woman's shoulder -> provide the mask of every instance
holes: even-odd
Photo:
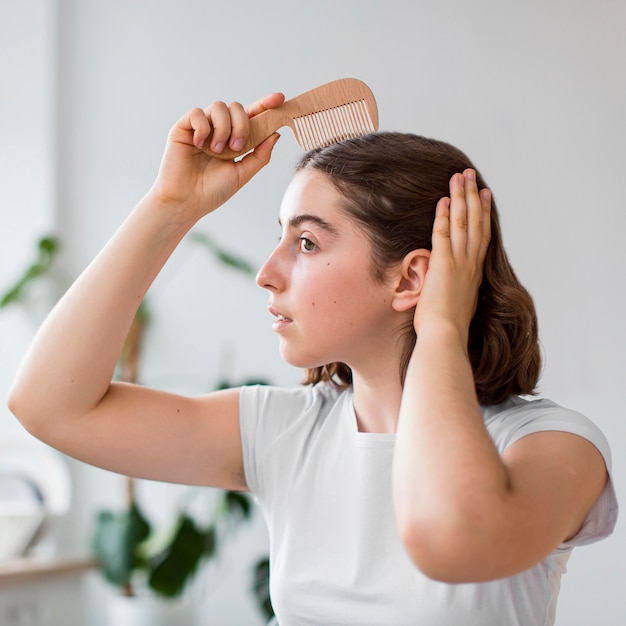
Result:
[[[332,403],[338,400],[344,392],[352,388],[340,387],[328,382],[322,382],[312,385],[305,385],[293,387],[286,387],[256,384],[240,387],[240,397],[253,399],[257,402],[268,403],[277,403],[305,407],[310,405]]]
[[[482,408],[486,426],[500,453],[511,445],[525,436],[544,431],[556,431],[578,435],[593,444],[603,456],[609,477],[604,490],[589,512],[579,533],[571,540],[561,545],[560,549],[568,549],[577,545],[583,545],[597,541],[611,534],[615,526],[618,513],[618,504],[613,482],[610,446],[601,429],[590,419],[581,413],[558,404],[546,398],[530,399],[519,397],[511,397],[504,404]]]
[[[560,431],[578,435],[590,441],[600,450],[606,461],[610,464],[610,450],[608,442],[601,430],[591,419],[577,411],[563,406],[547,398],[530,398],[518,396],[511,396],[502,404],[482,407],[485,424],[500,452],[524,436],[538,432],[547,431]]]
[[[258,385],[242,387],[240,391],[240,415],[242,420],[251,420],[257,423],[271,422],[274,428],[279,430],[288,426],[292,426],[299,421],[311,422],[323,419],[351,388],[342,388],[327,382],[321,382],[317,384],[290,388],[274,386]]]

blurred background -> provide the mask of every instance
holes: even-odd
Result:
[[[52,270],[19,302],[0,310],[0,390],[5,398],[21,357],[48,308],[98,251],[154,180],[169,127],[188,109],[220,100],[249,103],[264,93],[281,90],[289,97],[331,80],[352,75],[368,83],[377,98],[381,129],[415,132],[451,142],[469,154],[490,184],[501,211],[505,241],[514,267],[536,301],[545,358],[540,394],[586,414],[602,428],[612,445],[618,498],[626,502],[626,424],[621,391],[625,380],[626,207],[624,199],[626,123],[626,4],[621,0],[530,0],[522,3],[497,0],[318,0],[307,3],[279,0],[224,2],[197,0],[1,0],[0,11],[0,293],[14,285],[36,256],[40,239],[53,234],[61,245]],[[148,294],[150,315],[140,359],[140,382],[181,393],[204,393],[226,380],[263,379],[278,385],[297,385],[301,374],[280,361],[263,292],[247,276],[220,263],[191,237],[183,242]],[[271,164],[233,200],[194,229],[258,268],[276,243],[278,206],[300,150],[288,129],[284,129]],[[196,579],[191,595],[197,624],[231,626],[266,623],[251,594],[253,565],[268,552],[262,517],[253,509],[251,521],[241,527]],[[556,623],[570,626],[623,624],[626,535],[622,519],[610,540],[574,551],[562,587]],[[87,557],[96,511],[124,505],[124,478],[64,458],[55,460],[59,483],[47,486],[64,508],[48,553],[61,560]],[[0,624],[57,624],[46,605],[71,606],[75,625],[104,626],[109,587],[90,569],[76,583],[50,593],[52,583],[38,579],[31,589],[18,578],[3,584],[0,561]],[[165,525],[175,514],[182,494],[177,486],[140,482],[137,497],[152,519]],[[0,458],[23,433],[3,402],[0,408]]]

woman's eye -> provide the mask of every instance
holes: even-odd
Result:
[[[300,249],[304,252],[311,252],[315,250],[316,248],[316,244],[306,237],[300,237]]]

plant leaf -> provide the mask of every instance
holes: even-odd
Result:
[[[148,583],[149,587],[162,596],[171,597],[180,595],[184,589],[188,580],[195,572],[202,557],[206,555],[208,546],[213,552],[215,542],[213,527],[205,531],[198,528],[190,517],[183,515],[177,531],[172,541],[159,557],[149,576]]]
[[[251,504],[247,495],[241,492],[230,491],[226,491],[224,497],[228,513],[232,517],[237,521],[241,521],[249,519],[251,514]]]
[[[257,602],[258,606],[267,620],[271,619],[274,615],[274,611],[271,603],[270,594],[270,566],[268,558],[261,558],[256,564],[254,570],[253,589]]]
[[[92,548],[99,562],[105,577],[111,583],[121,586],[129,583],[134,569],[140,564],[137,555],[137,547],[150,533],[151,529],[150,525],[136,505],[123,512],[101,511],[98,515],[92,542]]]
[[[252,264],[238,256],[227,251],[215,242],[215,240],[205,233],[194,231],[189,235],[192,240],[202,245],[222,264],[226,266],[239,271],[248,276],[255,276],[256,270]]]
[[[38,242],[37,247],[38,250],[37,258],[23,273],[16,283],[5,292],[0,299],[0,308],[22,301],[24,297],[26,288],[31,283],[39,277],[46,274],[50,269],[55,257],[58,252],[60,247],[57,239],[51,236],[41,238]]]

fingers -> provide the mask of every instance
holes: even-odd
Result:
[[[464,250],[467,244],[468,214],[466,200],[466,179],[464,174],[454,174],[450,181],[450,196],[451,200],[450,207],[450,238],[452,247],[457,250]]]
[[[243,148],[248,136],[249,130],[249,118],[243,106],[239,102],[234,102],[228,105],[218,100],[205,110],[205,115],[212,130],[209,146],[211,151],[218,154],[222,152],[227,144],[232,150],[237,151]]]
[[[196,148],[201,148],[204,142],[211,132],[211,127],[203,110],[196,107],[179,119],[170,132],[170,139],[174,142],[193,144]]]
[[[171,135],[172,140],[195,145],[197,149],[203,149],[206,143],[212,152],[219,154],[228,146],[233,152],[237,152],[244,148],[250,131],[249,118],[269,109],[277,107],[284,102],[284,94],[276,92],[262,97],[245,109],[238,101],[227,104],[221,101],[216,101],[209,107],[205,109],[195,108],[180,119],[172,130]]]
[[[443,197],[439,201],[436,207],[435,218],[433,226],[432,245],[433,253],[438,253],[448,251],[450,247],[450,210],[451,200],[447,197]]]
[[[482,223],[482,230],[481,247],[480,252],[483,258],[486,256],[488,246],[491,240],[491,210],[492,198],[491,191],[485,187],[479,193],[483,218]]]
[[[227,145],[232,151],[237,152],[243,149],[248,137],[250,129],[249,124],[249,118],[269,109],[277,107],[284,102],[284,95],[280,93],[273,93],[260,98],[251,105],[245,109],[239,102],[233,102],[228,105],[218,100],[205,110],[205,115],[212,130],[209,147],[212,152],[220,155]],[[203,147],[203,143],[198,147]]]
[[[461,174],[455,174],[450,180],[450,193],[451,199],[449,213],[450,242],[458,254],[464,252],[471,256],[484,256],[489,243],[491,222],[490,218],[491,202],[491,195],[488,189],[484,189],[479,193],[476,181],[476,172],[472,169],[467,169]]]

